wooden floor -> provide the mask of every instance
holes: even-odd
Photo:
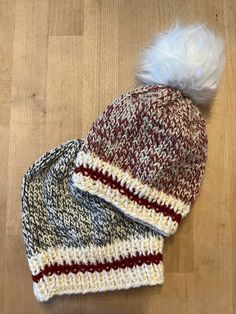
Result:
[[[199,313],[204,314],[227,314],[236,313],[236,100],[236,0],[83,0],[0,0],[0,175],[0,313],[11,314],[66,313],[93,314],[152,314],[156,313],[169,314]],[[149,43],[155,32],[168,28],[177,18],[184,22],[206,22],[218,29],[225,39],[227,59],[218,95],[207,121],[209,140],[209,155],[206,174],[199,198],[195,204],[192,212],[179,229],[177,235],[166,241],[164,253],[165,273],[165,283],[163,287],[147,287],[125,291],[62,297],[57,297],[47,304],[39,304],[33,294],[31,278],[25,255],[21,231],[21,178],[32,162],[47,150],[69,139],[83,137],[96,117],[112,99],[135,85],[134,74],[140,49]]]

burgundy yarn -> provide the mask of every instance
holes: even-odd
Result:
[[[173,209],[170,208],[165,205],[160,205],[156,202],[150,202],[146,199],[140,198],[136,195],[133,194],[128,188],[124,187],[122,187],[120,183],[118,181],[114,181],[111,175],[106,175],[101,172],[102,171],[95,170],[88,168],[86,168],[82,165],[81,165],[75,169],[75,173],[82,173],[83,175],[91,177],[92,179],[96,181],[98,180],[105,184],[109,185],[111,188],[119,190],[121,194],[125,195],[132,201],[134,201],[140,205],[143,205],[149,209],[154,209],[157,213],[159,212],[163,213],[164,216],[169,216],[173,219],[172,220],[177,222],[179,224],[182,218],[181,214],[176,213]]]
[[[137,252],[135,256],[122,257],[118,260],[113,260],[112,262],[108,262],[92,264],[88,263],[89,264],[76,264],[72,262],[72,264],[66,264],[66,262],[62,265],[55,263],[49,266],[47,264],[42,271],[36,275],[32,275],[32,280],[37,283],[38,283],[43,276],[50,276],[54,274],[60,275],[61,274],[67,274],[72,273],[76,274],[79,272],[85,273],[86,272],[92,272],[90,273],[97,272],[108,271],[112,269],[117,270],[115,269],[122,268],[132,268],[135,266],[140,266],[144,264],[151,265],[149,264],[154,264],[158,265],[163,259],[162,253],[142,255]]]

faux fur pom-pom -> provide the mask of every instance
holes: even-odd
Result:
[[[158,34],[152,46],[146,49],[143,54],[137,76],[140,81],[145,84],[158,84],[165,85],[179,89],[193,100],[197,104],[208,104],[213,98],[217,89],[224,64],[224,41],[218,35],[203,24],[197,24],[186,26],[182,26],[178,24],[165,33]]]

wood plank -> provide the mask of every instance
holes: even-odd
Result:
[[[59,35],[83,35],[83,0],[69,0],[65,1],[57,0],[49,0],[49,34],[58,36]]]
[[[4,277],[3,275],[5,271],[5,240],[6,232],[7,194],[8,172],[8,162],[9,140],[10,116],[11,87],[12,67],[13,42],[14,40],[14,25],[15,5],[15,1],[5,1],[0,3],[0,65],[1,63],[0,72],[0,118],[0,147],[2,148],[0,151],[0,172],[1,176],[0,185],[0,250],[0,278],[1,276],[0,285],[0,313],[3,313],[4,291]]]
[[[84,50],[83,69],[83,87],[82,128],[82,135],[85,136],[89,129],[92,123],[96,118],[105,108],[109,101],[117,97],[118,67],[118,49],[117,16],[117,1],[99,1],[94,0],[90,1],[85,1],[84,8],[84,27],[83,46]]]
[[[73,138],[81,138],[82,120],[81,110],[83,102],[83,77],[82,73],[83,69],[83,44],[81,36],[49,36],[48,53],[47,93],[46,118],[46,142],[48,148],[56,146]]]
[[[16,2],[15,15],[15,29],[12,74],[12,87],[9,144],[8,183],[8,192],[6,231],[5,271],[4,308],[3,313],[32,313],[32,309],[27,300],[32,299],[31,305],[37,302],[33,297],[31,280],[26,262],[25,252],[22,238],[21,219],[21,186],[22,176],[34,160],[44,153],[45,147],[45,116],[46,100],[47,56],[48,30],[47,22],[48,10],[48,1],[33,1],[21,0]]]

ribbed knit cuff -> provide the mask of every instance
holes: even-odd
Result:
[[[114,166],[103,161],[96,156],[89,153],[79,152],[76,165],[77,166],[73,175],[73,183],[75,187],[100,197],[104,199],[115,206],[127,215],[138,221],[150,226],[162,234],[168,236],[175,233],[182,218],[186,216],[190,209],[190,206],[183,203],[182,201],[146,185],[142,183],[137,179],[133,178],[127,173]]]
[[[30,268],[32,273],[34,292],[39,301],[46,301],[55,295],[81,293],[104,291],[110,290],[125,289],[147,285],[151,285],[162,284],[164,280],[164,273],[162,257],[163,245],[163,236],[150,236],[145,238],[135,238],[124,241],[117,241],[114,243],[99,247],[94,245],[84,248],[67,248],[63,247],[57,248],[50,248],[39,253],[33,256],[28,259]]]

